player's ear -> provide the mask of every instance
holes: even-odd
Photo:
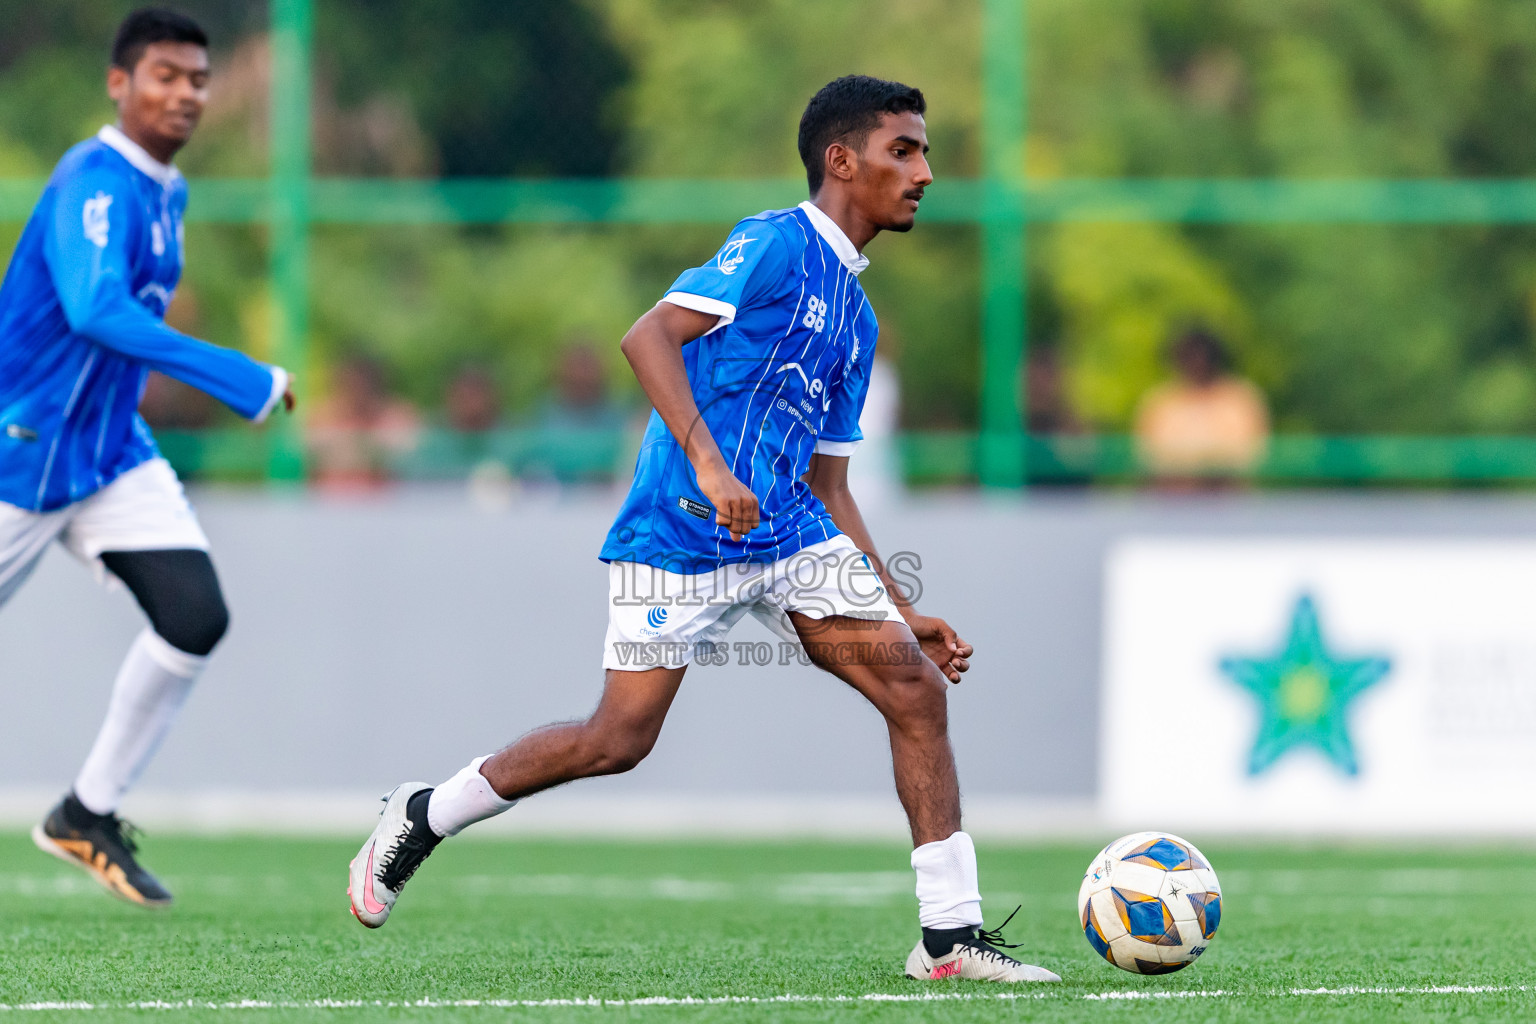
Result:
[[[850,181],[854,179],[858,161],[858,154],[842,142],[833,142],[828,147],[826,154],[826,170],[828,175],[844,181]]]
[[[130,72],[120,67],[114,65],[108,68],[107,81],[107,90],[109,98],[115,103],[121,103],[125,98],[128,92],[131,79]]]

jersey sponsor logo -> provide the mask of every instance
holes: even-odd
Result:
[[[113,196],[104,192],[98,192],[96,196],[85,201],[82,213],[84,236],[99,248],[104,248],[108,245],[109,229],[109,221],[108,210],[113,201]]]
[[[704,520],[708,521],[710,510],[708,506],[680,495],[676,501],[679,508],[691,515]]]
[[[819,332],[825,328],[825,315],[828,309],[827,303],[818,297],[813,295],[809,299],[807,311],[801,321],[803,326],[814,332]]]
[[[790,402],[783,398],[779,398],[776,403],[778,409],[789,413],[794,418],[814,437],[819,435],[819,428],[811,422],[796,404]]]
[[[164,255],[166,246],[164,230],[159,222],[153,222],[151,225],[151,246],[153,254],[157,257]]]
[[[172,302],[172,295],[164,286],[156,282],[150,282],[140,289],[136,296],[142,301],[153,299],[159,303],[159,311],[162,316]]]
[[[792,369],[799,374],[806,389],[809,397],[800,400],[798,404],[807,413],[814,413],[815,405],[811,400],[819,395],[823,395],[822,404],[822,410],[824,414],[830,407],[830,391],[826,389],[821,378],[810,379],[798,362],[788,362],[775,371],[775,375]],[[781,408],[785,403],[781,400]]]
[[[717,264],[721,272],[727,276],[733,275],[745,259],[743,252],[744,245],[754,240],[743,235],[730,240],[722,249],[717,257]]]
[[[793,370],[799,374],[806,387],[810,388],[810,381],[802,367],[798,362],[787,362],[776,370],[775,374]]]

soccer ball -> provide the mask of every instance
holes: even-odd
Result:
[[[1086,939],[1099,955],[1116,967],[1143,975],[1171,973],[1189,965],[1206,950],[1220,923],[1222,907],[1220,884],[1208,861],[1192,844],[1172,834],[1142,831],[1114,841],[1097,854],[1085,872],[1078,896],[1079,916]]]

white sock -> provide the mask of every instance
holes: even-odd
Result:
[[[945,840],[919,846],[912,852],[911,863],[917,874],[916,892],[919,902],[920,925],[925,928],[950,929],[982,925],[978,873],[974,844],[966,832],[957,831]]]
[[[116,678],[106,718],[74,784],[75,795],[86,808],[97,814],[115,813],[124,794],[137,780],[161,744],[208,658],[181,651],[147,628],[134,640]]]
[[[429,799],[427,818],[429,826],[435,834],[444,837],[456,835],[469,825],[502,813],[515,805],[518,801],[505,799],[497,794],[479,770],[488,757],[482,756],[471,761],[469,765],[434,789]]]

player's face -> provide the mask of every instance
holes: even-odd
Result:
[[[882,230],[907,231],[913,226],[923,191],[934,180],[926,156],[928,148],[924,118],[916,113],[909,112],[900,114],[883,114],[879,127],[870,133],[860,158],[854,184],[858,204],[868,220]]]
[[[201,117],[208,98],[209,70],[207,51],[194,43],[158,42],[147,46],[144,55],[130,72],[120,68],[109,70],[109,94],[116,103],[124,132],[158,158],[166,162],[189,140]]]

